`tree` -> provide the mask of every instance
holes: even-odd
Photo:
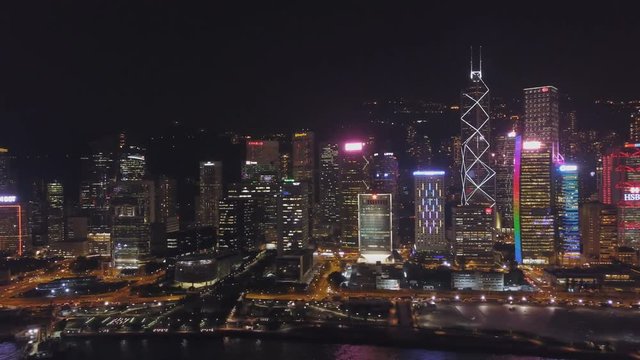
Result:
[[[346,281],[346,278],[339,272],[337,271],[330,274],[329,273],[328,280],[329,282],[332,287],[337,288],[344,282]]]

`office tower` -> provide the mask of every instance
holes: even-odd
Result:
[[[392,226],[392,230],[394,234],[394,238],[397,239],[398,231],[398,222],[399,218],[398,213],[398,186],[399,172],[398,161],[393,152],[385,152],[383,153],[374,153],[372,158],[371,167],[371,192],[378,193],[391,194],[392,196],[393,221]]]
[[[309,188],[307,184],[291,179],[284,179],[281,188],[280,195],[278,199],[278,253],[281,255],[290,251],[307,249],[309,244],[309,211],[310,207],[308,194]]]
[[[496,216],[499,220],[497,228],[504,232],[513,232],[513,188],[514,158],[515,142],[516,134],[514,130],[510,132],[501,134],[496,137],[496,143],[494,160],[496,175],[496,208],[497,212]]]
[[[64,217],[64,202],[63,185],[56,181],[47,184],[47,193],[46,197],[47,201],[47,231],[49,244],[60,242],[65,240]]]
[[[407,126],[407,135],[406,139],[407,143],[407,151],[411,158],[416,169],[426,169],[431,165],[432,157],[432,146],[430,138],[426,133],[428,130],[426,120],[417,120]]]
[[[635,110],[630,116],[630,131],[629,142],[634,143],[640,143],[640,110]]]
[[[222,197],[222,162],[216,161],[200,161],[200,168],[199,193],[199,200],[197,216],[199,225],[204,226],[212,226],[217,227],[219,201]]]
[[[244,225],[242,221],[242,205],[240,200],[226,197],[219,201],[219,216],[217,234],[217,248],[219,251],[226,250],[233,250],[237,251],[242,249],[244,244],[241,241],[241,229],[244,229]]]
[[[464,268],[489,269],[493,267],[495,263],[493,248],[494,244],[492,227],[494,217],[493,212],[493,208],[481,205],[458,205],[452,209],[453,211],[455,242],[454,246],[456,258],[459,265]]]
[[[110,201],[115,182],[116,176],[114,165],[114,154],[109,151],[96,149],[91,155],[81,157],[80,207],[84,210],[89,219],[89,234],[108,234],[111,230],[111,224]]]
[[[489,113],[489,89],[482,78],[482,62],[480,54],[480,63],[479,70],[473,70],[473,62],[471,63],[470,82],[468,87],[462,94],[460,112],[461,110],[461,170],[462,190],[461,205],[485,205],[493,208],[495,204],[495,172],[491,167],[491,154],[490,150],[491,128]]]
[[[309,193],[311,197],[311,203],[315,203],[315,193],[316,189],[315,182],[315,138],[314,133],[310,131],[294,133],[292,142],[293,146],[292,157],[292,171],[293,178],[297,181],[306,183],[309,187]]]
[[[541,87],[524,88],[525,131],[523,141],[540,141],[544,147],[550,149],[554,161],[557,161],[559,155],[559,98],[558,89],[553,86],[541,86]]]
[[[558,247],[560,251],[560,258],[562,265],[566,266],[577,265],[580,258],[581,250],[581,246],[579,220],[579,199],[578,166],[574,164],[557,165],[557,179],[556,202],[558,234]]]
[[[251,180],[265,174],[277,175],[280,169],[280,160],[279,145],[278,141],[260,140],[252,140],[246,142],[246,152],[245,163],[243,164],[242,175],[242,180]]]
[[[364,194],[368,192],[369,186],[368,182],[369,178],[369,161],[366,154],[365,148],[365,144],[361,142],[349,142],[344,144],[340,150],[339,158],[340,180],[340,190],[338,200],[340,215],[340,225],[341,231],[340,244],[345,247],[356,248],[358,245],[358,194]]]
[[[290,177],[292,172],[291,169],[291,156],[289,153],[283,152],[280,156],[279,165],[279,169],[278,171],[280,178],[285,179],[283,178],[288,178]]]
[[[371,262],[384,261],[391,256],[393,248],[392,219],[392,194],[358,194],[358,195],[358,245],[361,256],[365,258],[366,262]]]
[[[640,251],[640,172],[636,169],[640,169],[640,143],[627,143],[621,148],[615,149],[610,153],[603,156],[602,185],[600,197],[603,203],[617,206],[618,214],[618,240],[621,246],[630,247]]]
[[[146,163],[144,149],[136,146],[125,146],[120,156],[118,180],[113,191],[110,205],[112,218],[112,225],[110,237],[113,265],[119,269],[136,269],[145,263],[150,252],[150,224],[154,220],[155,208],[153,200],[155,187],[153,181],[143,181],[146,171]],[[97,240],[103,240],[103,236],[90,236]]]
[[[32,194],[28,204],[28,231],[31,241],[31,245],[34,247],[41,247],[47,245],[48,240],[47,235],[47,213],[46,190],[46,185],[44,181],[41,180],[33,182],[32,186]]]
[[[148,225],[145,221],[143,208],[137,198],[129,196],[125,193],[116,192],[116,195],[112,202],[114,213],[111,238],[112,238],[112,252],[114,266],[118,269],[137,269],[144,264],[146,258],[149,254],[150,250]]]
[[[277,245],[277,200],[280,189],[274,177],[263,176],[261,181],[254,181],[242,183],[233,183],[228,186],[226,201],[237,201],[240,210],[240,242],[245,249],[257,249],[266,243],[267,247],[275,249]]]
[[[0,147],[0,194],[15,194],[17,190],[15,180],[12,173],[11,164],[11,158],[9,155],[9,150],[6,148]]]
[[[26,218],[22,206],[15,195],[8,195],[2,194],[0,197],[0,251],[6,251],[12,254],[16,254],[21,257],[27,248],[25,241],[27,235],[26,226]]]
[[[522,141],[521,137],[517,135],[514,174],[514,225],[516,253],[516,261],[521,264],[536,265],[553,265],[556,261],[556,256],[553,205],[554,194],[553,196],[552,149],[539,141]]]
[[[137,146],[126,146],[122,153],[119,162],[120,180],[125,181],[129,181],[142,180],[145,174],[146,168],[145,149]]]
[[[162,175],[157,178],[156,185],[157,209],[156,217],[158,222],[166,224],[168,219],[173,218],[177,216],[177,181],[164,175]]]
[[[338,144],[332,143],[327,143],[322,145],[320,152],[320,166],[319,195],[320,211],[323,223],[330,226],[335,225],[339,222],[338,201],[340,171],[338,155]]]
[[[583,254],[587,260],[595,260],[600,262],[609,263],[616,258],[618,245],[618,227],[617,210],[616,206],[604,204],[596,201],[583,203],[580,209],[580,224]]]
[[[426,252],[437,255],[450,255],[450,249],[445,237],[445,172],[437,170],[423,170],[413,172],[415,185],[414,186],[415,224],[415,248],[417,251]]]

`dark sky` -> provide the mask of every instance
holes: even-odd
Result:
[[[7,1],[0,5],[0,122],[0,143],[23,149],[67,144],[125,127],[139,131],[178,120],[197,127],[274,128],[349,120],[352,108],[365,99],[395,96],[422,97],[445,102],[455,102],[467,77],[469,45],[484,45],[484,78],[497,96],[520,96],[520,88],[551,83],[575,97],[588,100],[603,97],[627,99],[637,97],[640,77],[638,11],[629,2],[611,1],[592,8],[585,2],[491,2],[458,2],[436,6],[427,2],[314,2],[315,8],[302,1],[284,4],[206,1],[203,5],[160,1],[43,1],[39,2]]]

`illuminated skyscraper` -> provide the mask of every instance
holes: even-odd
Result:
[[[366,155],[365,144],[361,142],[347,142],[340,150],[340,160],[339,164],[340,174],[340,190],[338,200],[338,204],[340,211],[340,223],[341,233],[340,244],[345,247],[356,248],[358,245],[358,194],[363,194],[368,193],[369,186],[368,182],[369,178],[369,161]]]
[[[16,192],[15,180],[12,173],[11,164],[11,158],[9,155],[9,150],[6,148],[0,147],[0,194],[15,194]]]
[[[201,161],[200,166],[199,197],[198,212],[198,223],[203,226],[217,226],[219,201],[222,197],[222,162],[216,161]]]
[[[495,206],[495,171],[491,168],[490,135],[491,128],[489,112],[489,89],[482,78],[482,62],[480,54],[480,63],[479,70],[473,70],[473,63],[471,64],[470,83],[467,89],[462,93],[461,106],[461,137],[462,141],[461,148],[461,169],[462,191],[461,201],[462,205],[484,205],[490,207]]]
[[[360,254],[368,262],[384,261],[390,256],[393,249],[392,218],[392,194],[358,194],[358,243]]]
[[[177,217],[177,184],[176,180],[161,174],[156,182],[157,214],[157,221],[166,224],[168,219]]]
[[[532,265],[551,265],[556,263],[555,230],[553,208],[553,190],[552,157],[551,148],[538,141],[520,141],[518,136],[516,143],[516,162],[514,168],[514,225],[516,248],[516,262]]]
[[[242,219],[242,204],[240,200],[226,197],[219,201],[219,217],[217,235],[217,248],[220,250],[239,250],[243,247],[241,230],[243,226]]]
[[[309,193],[313,204],[315,197],[315,175],[314,171],[315,167],[315,138],[314,133],[310,131],[294,133],[292,143],[293,144],[292,159],[293,179],[306,183],[309,187]]]
[[[137,198],[127,196],[126,192],[122,193],[116,192],[116,196],[113,201],[112,207],[114,211],[113,225],[112,230],[112,242],[113,260],[114,266],[118,269],[137,269],[144,264],[146,258],[149,254],[150,249],[148,225],[145,221],[144,209]]]
[[[621,246],[631,247],[636,250],[640,250],[640,144],[634,143],[628,143],[622,148],[616,149],[603,157],[603,161],[601,198],[603,203],[617,206],[618,212],[618,239]]]
[[[13,254],[22,255],[27,246],[25,240],[27,235],[26,226],[26,218],[22,206],[15,195],[9,195],[5,194],[0,194],[0,251],[6,251]]]
[[[339,210],[338,199],[340,183],[340,173],[338,153],[338,144],[332,143],[327,143],[322,145],[320,151],[319,198],[321,223],[322,223],[325,235],[329,235],[334,227],[338,225],[339,221]]]
[[[112,152],[97,150],[90,155],[81,157],[80,207],[85,211],[89,219],[89,234],[108,234],[111,230],[111,222],[110,203],[111,193],[115,185],[116,176],[114,156]]]
[[[47,184],[47,225],[48,243],[53,243],[60,242],[65,240],[64,217],[64,202],[63,185],[56,181]]]
[[[245,162],[242,169],[242,180],[256,180],[261,175],[276,175],[280,172],[281,162],[279,148],[279,142],[271,140],[252,140],[246,142],[246,155]]]
[[[417,171],[413,172],[415,185],[414,190],[415,220],[415,247],[417,251],[423,251],[439,255],[449,255],[450,249],[445,237],[445,214],[444,210],[445,202],[445,171],[438,171],[429,170],[425,171]]]
[[[581,250],[581,246],[579,220],[579,194],[578,171],[577,165],[569,164],[557,165],[557,180],[556,203],[557,211],[558,243],[561,257],[560,259],[563,266],[577,265],[580,258]]]
[[[550,149],[554,162],[560,156],[559,151],[559,98],[558,89],[553,86],[542,86],[524,89],[524,101],[525,119],[524,141],[540,141],[546,148]]]
[[[119,165],[120,175],[119,179],[123,181],[129,181],[142,180],[145,174],[146,168],[145,149],[137,146],[128,146],[121,155]]]
[[[281,254],[297,250],[307,249],[309,242],[309,201],[308,188],[307,184],[290,179],[283,180],[278,203],[278,253]]]
[[[635,110],[630,116],[630,131],[629,142],[634,143],[640,143],[640,110]]]
[[[496,208],[499,218],[499,228],[505,232],[511,232],[513,228],[513,186],[514,164],[514,154],[516,133],[512,131],[506,134],[502,134],[496,137],[496,148],[494,160],[496,175]]]
[[[580,208],[580,224],[583,253],[587,261],[594,260],[601,262],[610,262],[615,259],[618,246],[618,229],[617,208],[613,205],[609,205],[593,201],[582,204]]]
[[[372,173],[371,174],[371,191],[375,193],[384,194],[392,194],[392,199],[393,219],[392,230],[396,239],[397,239],[398,229],[398,182],[399,174],[398,161],[393,152],[385,152],[383,153],[374,153],[371,164]]]
[[[235,201],[239,212],[239,220],[238,220],[240,232],[239,237],[241,246],[247,249],[257,249],[265,244],[269,247],[275,249],[277,244],[277,200],[280,189],[276,179],[273,177],[262,176],[262,181],[257,180],[249,182],[239,183],[233,183],[228,186],[227,196],[224,200],[228,202]]]
[[[460,205],[453,208],[455,240],[454,246],[456,258],[459,264],[467,268],[491,269],[495,263],[493,249],[494,245],[492,225],[494,217],[493,212],[493,208],[480,205]]]

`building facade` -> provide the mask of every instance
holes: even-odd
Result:
[[[431,253],[441,255],[450,254],[449,246],[445,236],[445,193],[446,189],[445,184],[445,171],[433,170],[425,170],[413,172],[414,178],[415,234],[415,249],[418,251]]]

